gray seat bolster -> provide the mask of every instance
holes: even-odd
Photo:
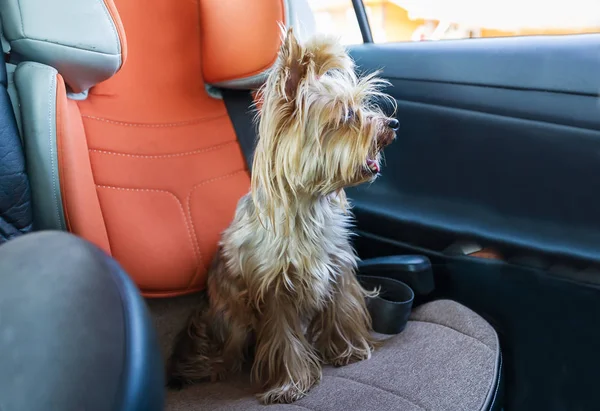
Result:
[[[54,68],[38,63],[26,62],[18,65],[14,73],[14,81],[20,105],[20,112],[22,132],[27,163],[27,170],[30,180],[32,191],[34,224],[35,230],[66,230],[60,187],[57,150],[56,109],[57,90],[57,72]]]

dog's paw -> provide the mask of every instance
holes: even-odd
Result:
[[[262,403],[266,405],[275,404],[287,404],[292,403],[304,397],[307,393],[310,388],[304,389],[306,390],[300,389],[297,385],[287,384],[285,386],[273,388],[266,391],[257,395],[258,400]]]
[[[372,351],[371,347],[367,347],[360,349],[359,348],[349,349],[340,355],[331,358],[327,361],[332,365],[336,367],[340,367],[348,365],[362,361],[367,360],[371,357]]]
[[[168,389],[180,391],[181,390],[187,385],[188,385],[184,379],[180,377],[174,377],[168,377],[166,385]]]
[[[258,400],[266,405],[273,404],[288,404],[296,401],[304,397],[312,388],[321,381],[321,372],[320,368],[315,368],[306,374],[297,376],[297,380],[290,380],[286,378],[279,381],[279,383],[269,386],[261,393],[257,395]]]

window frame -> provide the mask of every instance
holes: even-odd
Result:
[[[352,3],[363,40],[363,43],[374,43],[372,33],[368,19],[365,6],[362,0],[352,0]]]
[[[367,7],[364,3],[364,0],[351,0],[363,42],[363,44],[371,43],[375,43],[367,12]],[[575,31],[571,32],[567,31],[556,33],[537,33],[533,32],[525,34],[515,34],[480,37],[465,37],[446,39],[444,40],[463,40],[471,38],[479,39],[484,38],[497,39],[510,37],[511,38],[536,37],[539,36],[549,36],[553,37],[560,36],[580,36],[600,34],[600,31],[592,31],[584,30],[582,31]],[[397,41],[391,41],[392,43],[408,41],[409,40],[399,40]],[[503,29],[490,29],[502,31]],[[388,43],[389,41],[384,42]]]

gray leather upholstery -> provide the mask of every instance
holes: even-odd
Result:
[[[7,83],[8,81],[7,89],[11,102],[15,116],[19,133],[21,140],[23,140],[23,134],[21,121],[20,108],[20,104],[17,91],[14,82],[14,74],[17,66],[13,64],[8,63],[6,64],[7,78]]]
[[[75,236],[61,232],[36,232],[10,241],[0,247],[0,410],[6,411],[160,411],[164,409],[164,387],[163,363],[155,331],[146,306],[136,287],[116,262],[91,244]]]
[[[88,89],[96,84],[109,78],[121,68],[123,61],[122,43],[126,40],[119,37],[120,20],[112,15],[104,0],[4,0],[0,12],[4,50],[10,49],[12,61],[23,61],[15,68],[11,65],[9,75],[9,89],[24,145],[32,191],[34,224],[36,229],[66,230],[59,180],[56,136],[56,107],[57,73],[62,76],[70,92],[85,96]]]
[[[56,136],[56,98],[57,72],[54,68],[38,63],[27,62],[19,64],[14,74],[14,80],[20,103],[20,111],[25,152],[27,160],[27,170],[30,180],[32,192],[34,225],[36,229],[53,229],[62,230],[66,228],[59,182]]]
[[[122,59],[121,40],[118,33],[117,26],[103,0],[3,0],[0,12],[4,35],[10,43],[12,52],[18,54],[22,60],[39,62],[55,68],[60,72],[68,86],[75,92],[82,92],[94,85],[109,78],[117,72],[123,63]]]
[[[5,337],[0,340],[2,370],[0,374],[0,402],[3,410],[30,410],[87,409],[90,405],[97,409],[111,410],[119,380],[106,378],[112,369],[116,373],[123,362],[122,343],[125,333],[121,310],[109,308],[119,306],[120,292],[96,265],[90,264],[93,258],[89,250],[77,246],[77,241],[70,238],[57,240],[53,234],[44,233],[25,236],[7,243],[0,248],[0,271],[1,275],[0,311],[9,315],[2,315],[2,330]],[[83,383],[96,389],[96,395],[87,398],[81,393],[73,392],[63,384],[68,383],[78,386]],[[98,345],[97,339],[105,340],[108,344]]]

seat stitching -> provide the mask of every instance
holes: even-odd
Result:
[[[140,188],[130,188],[97,184],[96,186],[99,188],[110,189],[122,191],[139,192],[151,192],[164,193],[168,194],[174,198],[177,202],[179,206],[182,213],[190,241],[195,255],[197,259],[201,259],[200,253],[198,248],[193,239],[193,234],[190,228],[190,225],[186,217],[182,203],[176,195],[170,191],[158,189]]]
[[[470,338],[478,342],[490,350],[490,351],[495,352],[495,350],[477,338],[460,331],[452,327],[434,322],[431,321],[419,320],[410,319],[409,321],[412,322],[418,322],[422,323],[435,325],[449,329],[455,332]]]
[[[183,126],[201,123],[205,121],[208,121],[227,117],[227,115],[225,114],[220,115],[205,117],[189,120],[179,122],[163,123],[140,123],[119,121],[95,116],[86,115],[82,115],[83,118],[109,123],[111,124],[124,126],[129,127],[156,128],[163,128]]]
[[[220,143],[215,145],[200,149],[184,152],[167,154],[147,155],[133,154],[97,149],[89,149],[90,152],[109,155],[120,156],[134,158],[151,159],[168,158],[185,156],[198,154],[216,150],[228,145],[234,144],[237,142],[234,140],[223,143]]]
[[[63,108],[59,101],[58,90],[59,85],[58,78],[59,75],[57,73],[57,87],[56,114],[56,137],[55,137],[57,152],[62,151],[64,134],[63,123]],[[60,184],[60,190],[63,206],[63,212],[65,219],[65,224],[68,231],[72,231],[71,221],[69,215],[69,199],[64,184]],[[64,181],[65,170],[64,172],[64,156],[57,156],[58,177],[59,181]]]
[[[100,51],[96,49],[81,47],[74,45],[67,44],[43,38],[38,38],[31,36],[20,38],[12,41],[13,44],[19,43],[20,44],[25,41],[42,43],[54,45],[70,49],[81,51],[81,50],[94,53],[105,56],[118,56],[121,54],[115,54],[113,53]]]
[[[372,385],[350,378],[341,376],[333,375],[329,375],[325,378],[338,378],[357,383],[358,384],[376,389],[382,391],[386,392],[394,396],[402,399],[410,403],[418,408],[422,410],[427,410],[423,406],[404,396],[387,389]]]
[[[190,190],[186,198],[186,203],[188,214],[188,218],[191,224],[193,232],[195,233],[195,227],[192,216],[191,211],[191,196],[194,190],[199,187],[203,185],[207,184],[224,179],[228,178],[246,171],[245,169],[241,169],[243,170],[238,170],[231,173],[209,179],[201,182],[193,186]],[[188,284],[188,290],[195,281],[198,275],[198,272],[196,272]]]
[[[58,162],[58,154],[52,144],[52,139],[56,143],[57,132],[56,113],[54,113],[54,123],[52,117],[52,107],[56,110],[57,88],[57,79],[54,74],[54,70],[47,69],[48,72],[53,75],[48,95],[49,97],[48,111],[47,109],[49,131],[48,136],[48,142],[50,154],[52,188],[52,194],[54,201],[57,220],[58,224],[62,227],[63,222],[61,218],[59,200],[57,193],[57,185],[60,186],[60,182],[56,183],[58,178],[56,174],[58,170],[58,165],[57,163],[55,171],[55,157]],[[53,126],[54,124],[54,135],[52,134]]]

